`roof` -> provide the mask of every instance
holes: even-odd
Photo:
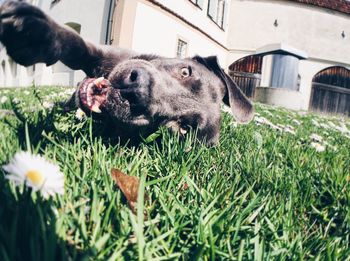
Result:
[[[258,49],[257,49],[255,54],[260,55],[276,54],[280,54],[291,55],[296,57],[299,59],[306,59],[308,58],[308,54],[305,52],[301,50],[299,50],[291,46],[287,45],[283,43],[276,43],[272,44],[266,45]]]
[[[312,5],[327,9],[336,11],[347,14],[350,14],[350,1],[348,0],[287,0],[290,1],[295,2]]]

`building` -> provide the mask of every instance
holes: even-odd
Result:
[[[350,115],[350,71],[346,68],[350,68],[350,2],[343,0],[180,0],[173,1],[167,0],[55,0],[51,1],[33,0],[34,4],[39,6],[60,23],[70,26],[80,33],[85,39],[98,44],[108,44],[132,49],[138,52],[151,53],[172,57],[183,57],[197,55],[217,55],[221,65],[234,78],[245,93],[257,101],[278,105],[293,109],[302,110],[312,109],[316,110],[342,113]],[[58,84],[63,85],[72,85],[84,78],[82,72],[73,72],[60,63],[47,68],[43,65],[27,68],[16,65],[6,55],[4,50],[0,50],[0,86],[25,86],[34,83],[40,85]]]

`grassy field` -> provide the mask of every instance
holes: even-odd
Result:
[[[17,151],[30,149],[59,165],[65,176],[65,195],[46,200],[26,188],[16,186],[4,178],[5,172],[0,169],[0,260],[179,260],[350,260],[350,120],[346,119],[294,112],[257,103],[255,120],[247,125],[237,126],[228,113],[223,112],[220,143],[217,147],[207,148],[195,142],[191,134],[182,142],[178,142],[178,137],[163,129],[158,131],[162,141],[156,143],[152,137],[137,147],[128,147],[102,135],[104,125],[89,118],[77,119],[74,111],[65,115],[57,105],[52,108],[51,102],[65,100],[74,89],[52,88],[31,88],[19,90],[0,90],[0,165],[7,164]],[[123,194],[116,186],[110,175],[111,168],[118,168],[129,175],[140,177],[140,191],[136,214],[132,213]],[[143,197],[143,190],[148,196]]]

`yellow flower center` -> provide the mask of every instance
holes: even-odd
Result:
[[[40,171],[35,170],[31,170],[29,171],[28,171],[26,175],[27,179],[31,181],[34,185],[38,186],[42,184],[44,180],[44,178]]]

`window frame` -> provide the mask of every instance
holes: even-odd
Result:
[[[176,39],[176,43],[175,56],[177,58],[182,59],[186,58],[188,54],[188,50],[189,44],[187,40],[182,37],[178,36]],[[179,57],[178,54],[179,48],[179,44],[180,42],[185,43],[186,48],[183,57]]]
[[[204,9],[204,0],[189,0],[191,3],[197,7],[202,10]],[[201,4],[197,3],[199,2],[202,1],[202,3]]]
[[[207,12],[207,16],[222,30],[225,31],[225,25],[227,13],[227,4],[228,4],[227,0],[208,0]],[[210,13],[211,8],[210,10],[211,4],[215,1],[216,4],[215,9],[215,17],[213,17]],[[219,7],[220,3],[224,3],[222,5],[221,13],[219,16],[219,11],[220,11]],[[219,20],[220,17],[220,22]]]

